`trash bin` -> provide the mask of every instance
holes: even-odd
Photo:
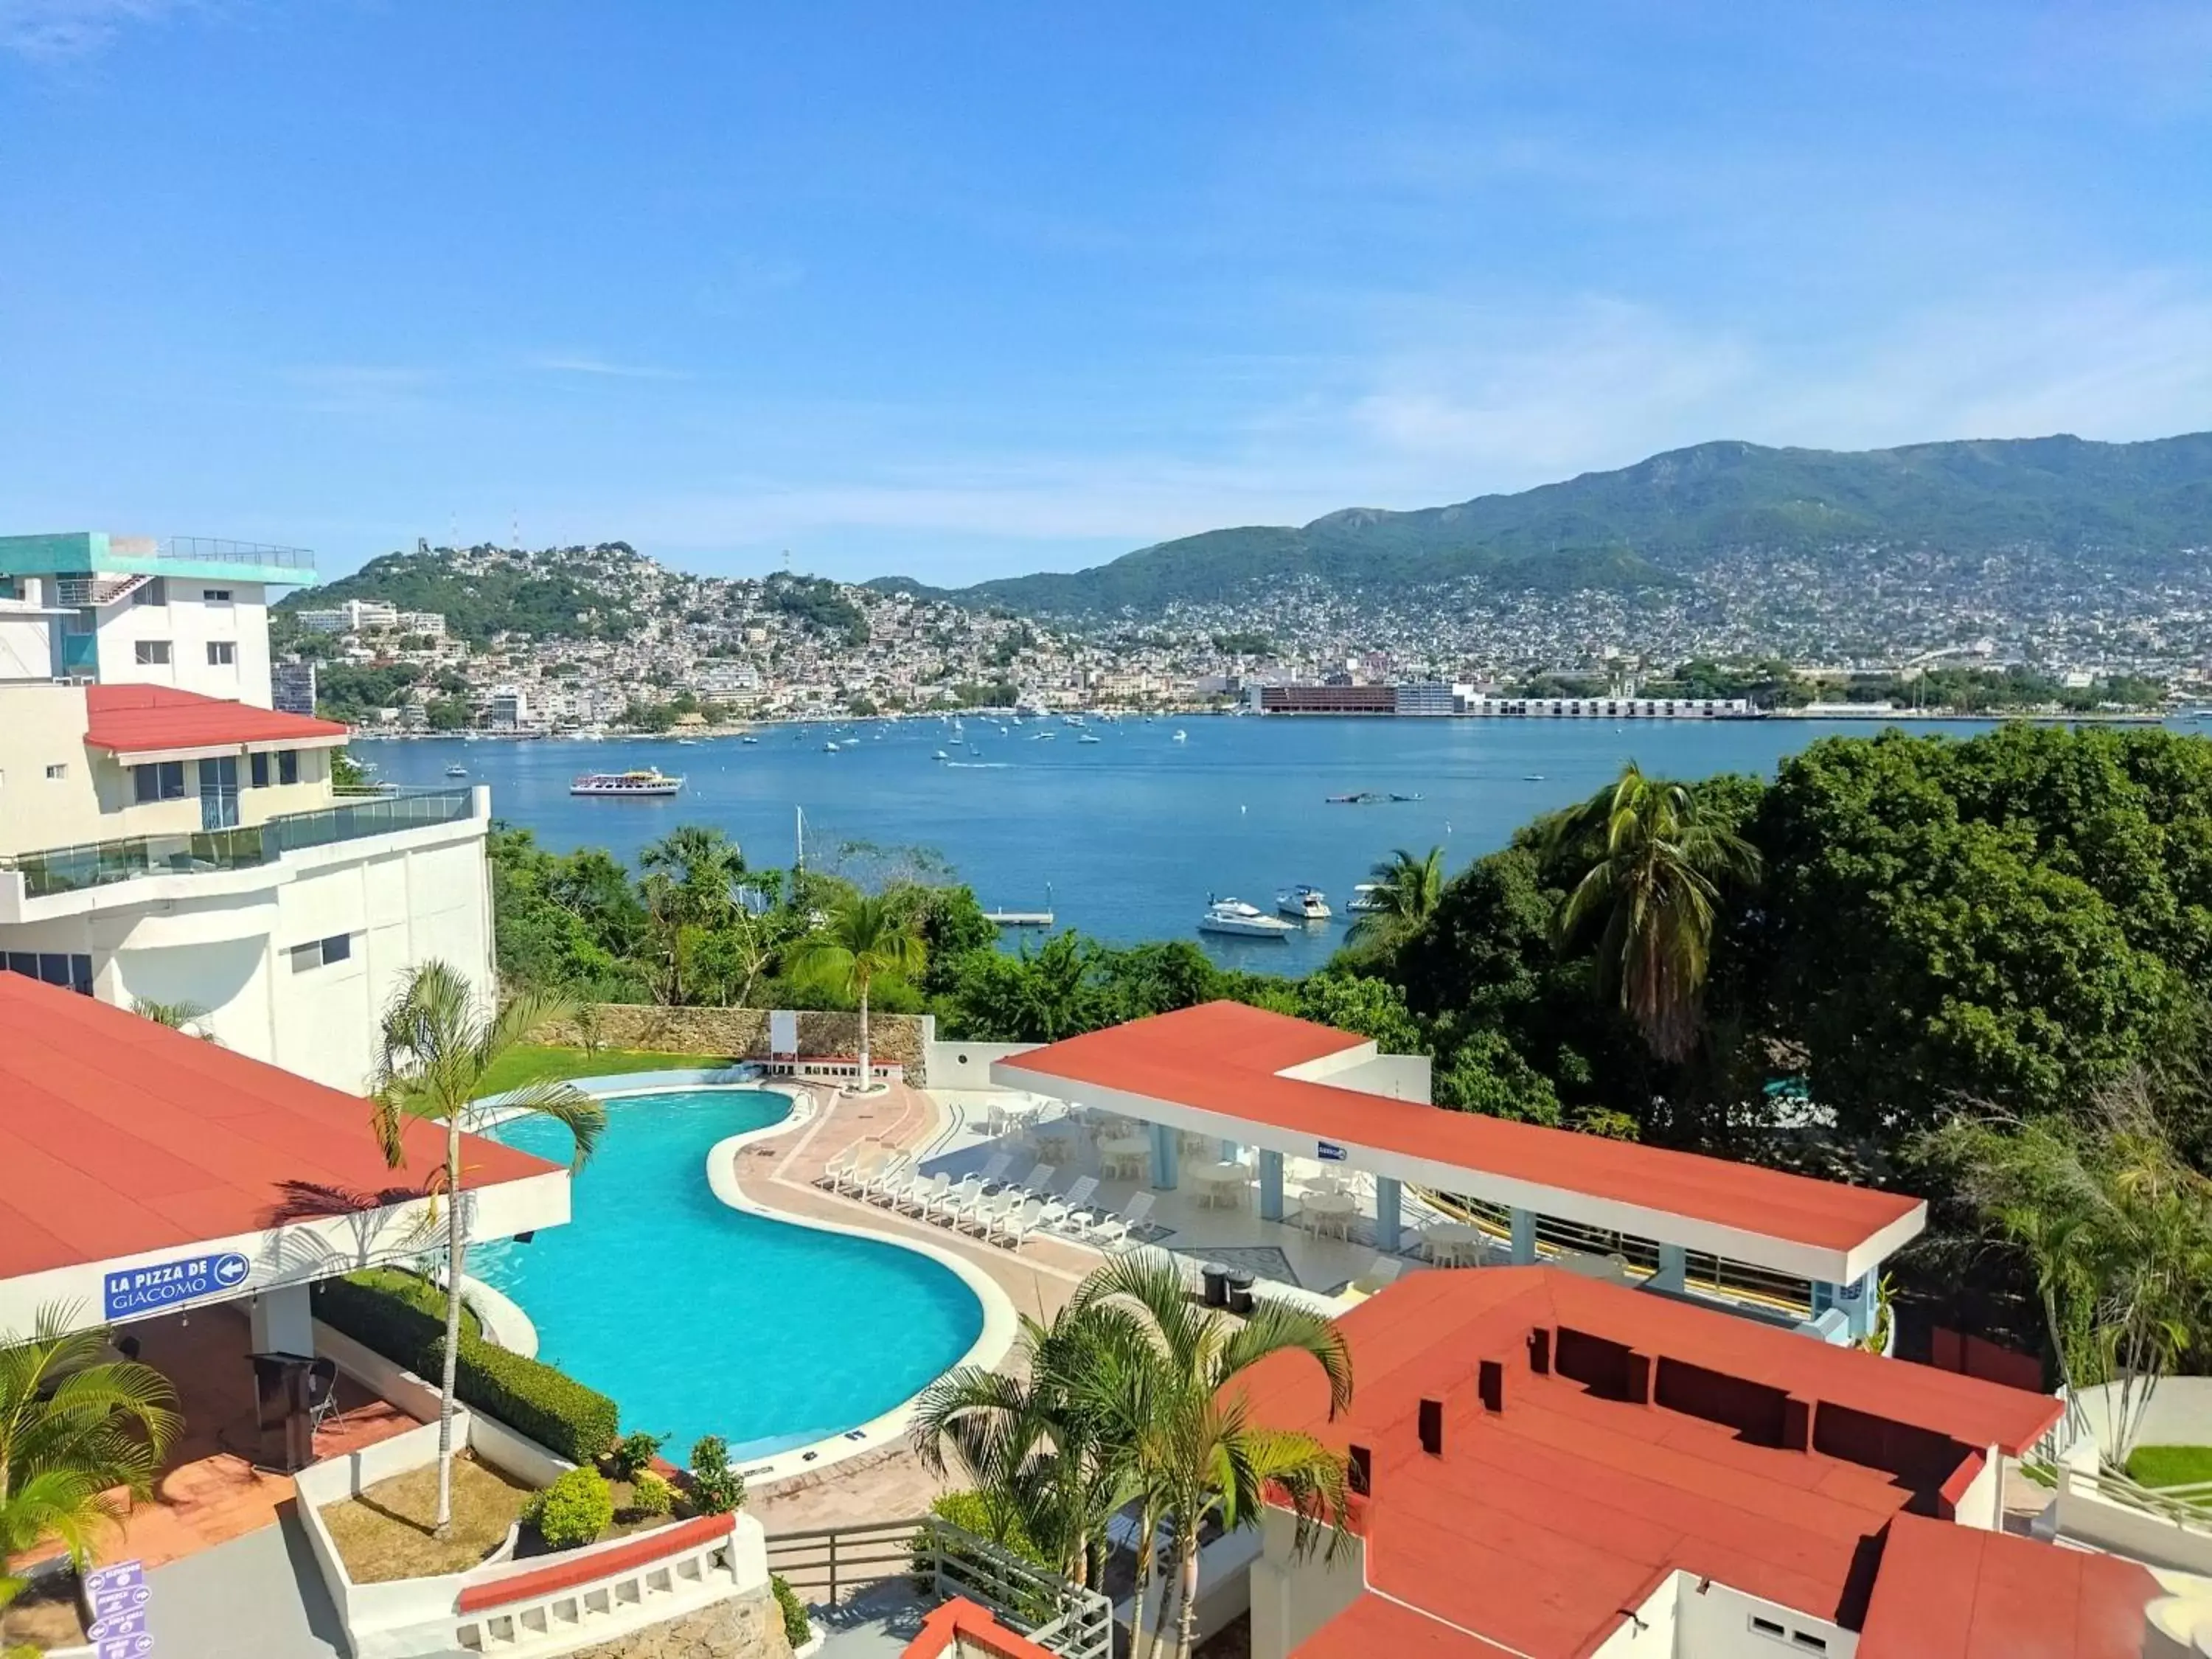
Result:
[[[1201,1265],[1204,1304],[1210,1308],[1225,1308],[1228,1298],[1228,1279],[1231,1270],[1227,1265],[1208,1261]]]
[[[1248,1316],[1254,1311],[1253,1287],[1255,1275],[1247,1270],[1237,1269],[1229,1272],[1225,1276],[1228,1310],[1232,1313]]]

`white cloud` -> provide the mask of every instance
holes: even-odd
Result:
[[[125,27],[161,20],[183,9],[191,0],[0,0],[0,49],[42,63],[58,63],[87,56],[103,49]]]

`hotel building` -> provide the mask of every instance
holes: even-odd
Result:
[[[301,550],[180,538],[165,541],[82,533],[0,538],[0,966],[127,1007],[143,1000],[193,1006],[196,1028],[232,1048],[336,1087],[358,1091],[369,1075],[379,1013],[414,966],[440,958],[489,991],[493,957],[488,867],[489,792],[478,787],[399,793],[340,791],[331,769],[349,734],[343,726],[273,708],[266,627],[267,591],[313,580],[311,556]]]

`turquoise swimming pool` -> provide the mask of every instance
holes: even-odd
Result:
[[[538,1327],[541,1357],[616,1399],[625,1426],[668,1436],[665,1453],[680,1464],[697,1436],[720,1432],[742,1456],[757,1457],[848,1431],[896,1407],[960,1360],[981,1330],[983,1309],[966,1284],[939,1262],[892,1244],[816,1231],[732,1211],[712,1194],[704,1175],[707,1152],[725,1137],[778,1121],[790,1108],[785,1096],[757,1091],[685,1090],[608,1101],[609,1125],[592,1160],[573,1182],[573,1219],[522,1244],[506,1240],[471,1252],[470,1271],[516,1301]],[[495,1132],[508,1144],[565,1162],[569,1144],[558,1125],[524,1120]]]

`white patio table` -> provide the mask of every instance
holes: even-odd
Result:
[[[1185,1172],[1200,1188],[1200,1206],[1241,1208],[1243,1192],[1252,1177],[1252,1171],[1241,1163],[1220,1162],[1190,1166]]]

